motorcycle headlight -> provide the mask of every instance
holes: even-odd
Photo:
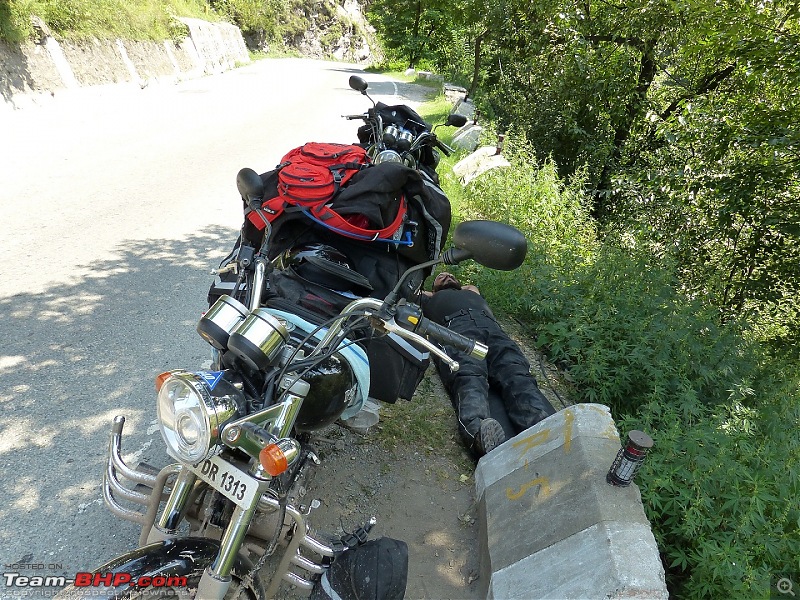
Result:
[[[401,163],[403,162],[401,157],[396,151],[392,150],[383,150],[373,160],[374,164],[378,164],[390,162],[397,163]]]
[[[157,409],[161,432],[170,455],[179,460],[193,464],[205,459],[211,454],[211,450],[219,443],[219,432],[223,425],[236,414],[236,405],[230,396],[212,396],[211,379],[204,378],[200,374],[184,372],[174,372],[162,384],[157,396]]]

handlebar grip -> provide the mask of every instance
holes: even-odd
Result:
[[[454,150],[439,140],[437,138],[436,143],[436,147],[439,148],[448,158],[454,151]]]
[[[343,115],[345,119],[350,120],[363,120],[366,118],[365,115]]]
[[[443,345],[455,347],[457,349],[464,352],[477,359],[481,360],[486,357],[488,350],[487,346],[484,344],[466,337],[432,321],[424,317],[420,317],[416,330],[419,334],[427,336],[434,339]]]

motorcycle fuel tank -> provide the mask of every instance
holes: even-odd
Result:
[[[310,389],[304,400],[296,421],[295,426],[299,431],[309,431],[319,429],[334,423],[355,399],[358,385],[354,372],[347,360],[337,352],[302,373],[302,378],[309,384]],[[307,355],[313,350],[313,344],[307,343],[302,347]],[[292,332],[292,340],[289,344],[295,344],[300,341],[293,338],[301,333]]]

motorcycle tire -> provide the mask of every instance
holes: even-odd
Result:
[[[91,599],[113,600],[151,600],[155,599],[196,600],[197,586],[205,570],[213,561],[219,549],[218,541],[201,538],[181,538],[147,545],[112,560],[92,572],[92,576],[129,575],[132,582],[140,581],[144,576],[152,579],[160,576],[168,580],[172,577],[185,577],[187,586],[139,587],[132,584],[113,586],[89,586],[77,587],[72,584],[55,595],[55,600],[85,600]],[[240,584],[245,575],[252,569],[252,563],[240,556],[237,560],[232,573],[233,582],[225,596],[225,600],[266,600],[265,592],[258,577],[254,578],[250,585],[240,593]]]

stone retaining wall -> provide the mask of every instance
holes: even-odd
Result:
[[[189,28],[189,35],[178,44],[172,41],[152,42],[121,40],[95,40],[80,43],[56,40],[42,20],[35,19],[36,28],[40,35],[39,40],[13,45],[0,41],[0,95],[12,108],[24,100],[40,95],[52,95],[61,90],[97,85],[130,84],[142,87],[154,82],[177,81],[182,79],[221,72],[251,61],[239,27],[226,23],[215,23],[189,18],[180,20]]]

